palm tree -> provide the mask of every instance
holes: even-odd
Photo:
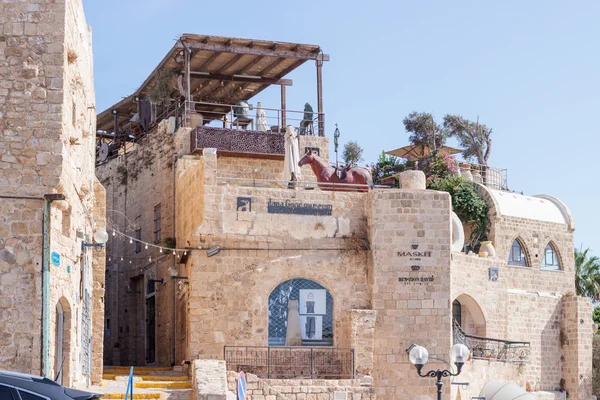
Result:
[[[600,300],[600,259],[596,256],[588,256],[589,248],[584,251],[575,249],[574,258],[575,256],[575,282],[577,295],[589,297],[595,300]]]

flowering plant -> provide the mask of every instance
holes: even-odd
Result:
[[[443,150],[438,152],[433,152],[431,156],[421,161],[421,167],[427,178],[427,183],[457,175],[458,171],[456,160],[446,151]]]

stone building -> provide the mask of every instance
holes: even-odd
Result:
[[[449,193],[425,190],[424,181],[404,182],[401,189],[373,189],[366,193],[319,190],[312,171],[303,166],[300,183],[290,186],[283,172],[283,115],[291,113],[285,107],[284,75],[307,59],[317,61],[318,121],[324,122],[320,92],[320,67],[326,58],[317,46],[185,35],[137,92],[98,115],[98,127],[105,140],[103,161],[96,171],[106,189],[109,224],[112,233],[107,249],[107,295],[104,363],[119,365],[195,365],[198,391],[203,387],[202,377],[214,374],[233,390],[236,371],[252,372],[250,398],[305,399],[429,399],[436,393],[432,380],[419,378],[405,351],[414,343],[427,347],[432,357],[426,367],[447,368],[443,361],[454,343],[467,344],[473,355],[453,385],[444,385],[446,396],[465,398],[478,395],[485,383],[496,378],[514,382],[543,399],[563,398],[565,390],[571,398],[590,398],[592,321],[590,302],[574,295],[573,222],[567,207],[551,196],[524,196],[484,184],[474,184],[490,208],[490,235],[496,254],[483,257],[463,253],[463,239],[468,226],[453,215]],[[242,118],[230,104],[251,99],[267,86],[265,82],[282,86],[282,108],[269,112],[277,118],[267,132],[254,129],[252,116]],[[316,125],[299,136],[299,148],[329,161],[329,143],[323,124]],[[161,101],[161,107],[144,104],[165,68],[171,70],[170,102]],[[141,124],[144,106],[151,109],[146,127]],[[298,128],[306,128],[305,112]]]
[[[91,32],[86,23],[81,0],[41,0],[33,2],[7,0],[0,3],[0,165],[0,296],[0,368],[56,378],[66,385],[82,387],[101,379],[103,344],[102,340],[105,255],[102,249],[81,245],[93,243],[94,234],[105,226],[105,191],[94,175],[96,109],[93,82]]]

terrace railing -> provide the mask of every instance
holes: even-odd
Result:
[[[360,184],[332,183],[317,182],[299,181],[295,182],[291,181],[256,178],[249,176],[255,174],[253,172],[249,172],[246,177],[217,177],[217,182],[219,185],[230,186],[240,186],[262,188],[296,188],[308,190],[313,190],[316,188],[324,190],[355,192],[364,192],[370,189],[370,185]]]
[[[224,358],[228,369],[237,372],[241,371],[254,374],[261,378],[274,379],[354,379],[354,349],[315,347],[279,347],[233,346],[224,346]]]
[[[526,364],[530,356],[530,342],[511,341],[477,336],[467,334],[463,331],[458,323],[454,319],[453,327],[454,344],[463,344],[468,347],[471,352],[473,359],[478,359],[496,361],[517,364]]]
[[[236,105],[206,102],[189,102],[190,123],[192,127],[203,125],[228,129],[232,129],[259,130],[258,121],[256,114],[257,108],[254,104],[247,107]],[[298,128],[300,134],[313,135],[318,135],[318,113],[285,109],[267,108],[263,107],[264,114],[264,119],[266,123],[268,132],[284,132],[288,124]]]

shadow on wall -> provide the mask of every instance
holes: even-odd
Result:
[[[592,376],[593,382],[593,393],[596,397],[600,398],[600,334],[595,334],[593,341],[593,372]]]

